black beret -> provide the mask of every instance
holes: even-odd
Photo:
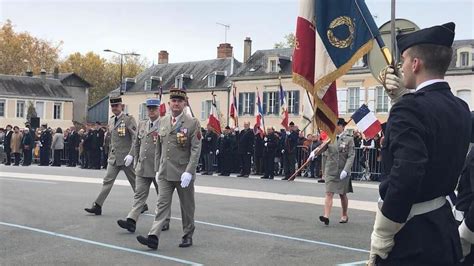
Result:
[[[431,44],[444,46],[451,47],[453,43],[455,34],[455,24],[452,22],[450,22],[445,24],[423,29],[413,32],[406,34],[397,35],[397,45],[401,54],[407,49],[415,45],[424,44]]]
[[[339,125],[346,126],[347,124],[347,122],[343,119],[345,118],[338,118],[337,125]]]

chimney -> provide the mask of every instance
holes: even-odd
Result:
[[[46,78],[46,70],[45,69],[41,69],[40,74],[41,78],[44,79]]]
[[[167,51],[165,50],[161,50],[159,53],[158,60],[158,64],[168,64],[168,57],[169,55]]]
[[[244,41],[244,55],[243,62],[246,63],[250,57],[251,56],[252,42],[252,41],[250,37],[246,37],[246,39]]]
[[[55,66],[53,72],[53,78],[55,79],[59,79],[59,67],[57,66]]]
[[[221,43],[217,48],[217,57],[218,59],[232,57],[233,55],[233,47],[228,43]]]

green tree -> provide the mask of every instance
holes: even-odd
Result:
[[[277,43],[274,44],[274,48],[294,48],[295,46],[295,44],[296,38],[294,33],[289,33],[284,36],[284,41]]]
[[[31,121],[31,117],[37,117],[37,114],[33,101],[29,101],[28,104],[26,120],[30,122]]]
[[[5,74],[19,75],[24,73],[28,69],[32,70],[35,73],[39,73],[42,68],[50,72],[58,61],[60,51],[61,51],[62,42],[54,43],[31,36],[28,32],[24,32],[18,33],[14,31],[14,26],[10,20],[7,20],[0,28],[0,73]]]

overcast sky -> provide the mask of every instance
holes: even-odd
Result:
[[[253,52],[259,49],[272,49],[274,43],[281,41],[284,35],[294,31],[298,8],[298,0],[277,0],[255,1],[243,0],[195,1],[190,0],[186,1],[86,1],[82,0],[60,1],[52,1],[0,0],[0,23],[10,19],[13,23],[17,31],[27,31],[35,36],[55,42],[63,41],[62,52],[63,58],[71,53],[92,51],[103,56],[110,56],[102,50],[109,49],[120,51],[132,51],[142,54],[151,62],[157,62],[157,55],[160,50],[168,50],[170,62],[178,62],[202,60],[216,58],[216,47],[224,41],[224,28],[215,22],[230,24],[227,40],[233,45],[235,57],[241,62],[243,55],[243,41],[248,35],[253,41]],[[456,39],[474,39],[474,0],[397,0],[397,17],[402,17],[412,21],[422,28],[451,21],[456,23]],[[390,19],[390,0],[365,0],[379,27]]]

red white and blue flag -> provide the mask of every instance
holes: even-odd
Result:
[[[208,120],[208,124],[214,129],[216,133],[220,135],[221,133],[221,127],[217,111],[217,106],[215,96],[212,92],[212,94],[213,98],[210,110],[210,114]]]
[[[234,83],[233,86],[233,95],[232,102],[230,108],[230,116],[234,121],[234,126],[237,127],[238,127],[238,113],[237,104],[236,91],[237,89]]]
[[[259,93],[257,87],[257,99],[256,118],[256,122],[254,126],[254,134],[260,134],[261,138],[262,136],[262,139],[265,134],[265,128],[264,123],[263,110],[261,102]]]
[[[289,124],[288,109],[285,92],[284,91],[281,83],[281,79],[280,77],[279,92],[280,106],[281,112],[281,116],[282,120],[281,124],[288,132],[289,128]]]
[[[351,117],[356,124],[358,129],[364,134],[367,139],[371,139],[373,138],[382,130],[380,121],[377,119],[374,113],[370,111],[367,105],[363,104]]]
[[[315,119],[320,129],[325,130],[331,139],[334,139],[336,125],[338,117],[338,110],[336,80],[348,72],[359,59],[371,50],[375,36],[379,35],[378,29],[366,5],[364,0],[300,0],[300,7],[297,22],[295,46],[293,57],[293,81],[303,87],[315,98]]]

